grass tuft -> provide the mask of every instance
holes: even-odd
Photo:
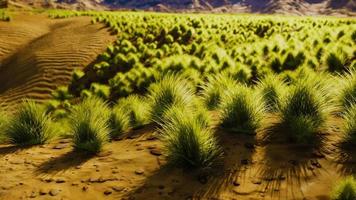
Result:
[[[293,141],[299,143],[305,143],[309,144],[316,141],[318,132],[325,126],[327,117],[334,109],[330,96],[330,92],[329,88],[324,81],[314,79],[312,75],[306,75],[296,80],[294,85],[290,86],[288,93],[283,99],[280,111],[281,113],[281,123],[290,130],[288,137]]]
[[[76,150],[84,151],[95,154],[101,151],[104,144],[108,141],[110,132],[109,126],[110,110],[107,104],[102,100],[97,97],[93,97],[85,99],[79,104],[72,108],[72,112],[70,117],[71,123],[71,129],[73,136],[74,146]]]
[[[352,200],[356,199],[356,180],[351,176],[344,179],[337,183],[332,191],[331,196],[330,194],[331,200]]]
[[[209,169],[218,164],[222,156],[222,150],[218,145],[212,130],[207,126],[206,122],[199,117],[197,117],[197,113],[176,107],[176,109],[171,114],[161,125],[160,133],[165,146],[166,154],[167,152],[168,162],[172,165],[185,168],[202,169]]]
[[[258,128],[260,128],[263,117],[266,110],[266,106],[264,104],[260,95],[256,93],[250,88],[240,85],[238,87],[232,88],[228,91],[223,99],[220,113],[221,121],[221,126],[226,129],[234,132],[251,133],[255,133]]]
[[[181,105],[182,106],[190,106],[194,100],[194,91],[191,83],[182,77],[178,75],[168,74],[162,78],[150,88],[149,95],[149,100],[152,106],[151,114],[152,118],[155,122],[160,123],[165,112],[173,106]]]
[[[257,88],[258,91],[260,92],[264,102],[269,112],[276,112],[280,106],[281,97],[285,94],[286,90],[286,85],[278,76],[272,75],[268,75],[270,76],[267,76],[263,79],[259,81]]]
[[[124,108],[123,108],[119,106],[115,106],[111,112],[110,121],[109,120],[111,130],[110,135],[111,139],[115,139],[123,135],[128,132],[131,128],[131,123],[130,116]]]
[[[344,136],[344,142],[354,144],[356,144],[356,104],[351,104],[346,112],[344,112],[342,116],[343,116],[344,122],[343,131],[345,135]]]
[[[7,128],[5,130],[5,134],[8,141],[14,144],[21,145],[34,145],[43,144],[50,140],[55,134],[55,129],[51,118],[46,112],[44,107],[30,100],[25,100],[11,119],[9,120]]]
[[[120,99],[115,107],[116,110],[120,109],[121,111],[119,112],[122,112],[129,117],[130,125],[131,126],[136,129],[141,127],[149,123],[150,123],[150,106],[147,102],[147,99],[144,98],[136,95],[131,95],[127,97],[126,98]]]
[[[236,87],[237,83],[236,81],[229,77],[225,75],[219,74],[220,75],[213,76],[209,76],[206,84],[203,85],[201,95],[203,99],[203,101],[207,108],[211,110],[218,108],[221,103],[221,100],[227,88],[231,88]]]

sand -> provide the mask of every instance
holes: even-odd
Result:
[[[91,17],[81,17],[66,19],[50,19],[44,15],[34,15],[18,13],[14,15],[14,19],[10,22],[0,22],[0,104],[6,108],[15,106],[24,98],[30,98],[39,101],[49,100],[51,92],[59,86],[69,84],[71,79],[71,75],[74,69],[81,69],[85,67],[95,60],[97,55],[104,51],[106,47],[114,41],[116,37],[111,35],[103,25],[99,24],[91,25]]]

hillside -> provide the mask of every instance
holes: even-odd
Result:
[[[9,5],[17,7],[35,7],[56,8],[60,8],[84,10],[88,10],[129,9],[141,9],[154,11],[175,12],[190,12],[194,11],[205,12],[229,12],[234,13],[238,12],[257,13],[275,13],[282,14],[305,15],[353,15],[356,10],[356,1],[352,0],[268,0],[186,0],[104,0],[55,0],[51,1],[37,0],[9,0]]]
[[[48,98],[53,90],[60,85],[68,84],[71,78],[72,71],[76,68],[83,68],[94,60],[98,54],[104,50],[108,44],[112,42],[115,37],[109,35],[107,29],[102,29],[102,25],[90,25],[90,18],[76,18],[61,20],[53,20],[41,15],[16,15],[14,20],[10,22],[0,22],[0,78],[1,82],[0,87],[0,100],[3,106],[14,105],[23,98],[33,98],[39,100]]]

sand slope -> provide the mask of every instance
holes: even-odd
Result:
[[[11,23],[0,22],[0,102],[5,107],[11,107],[17,103],[23,98],[32,98],[40,101],[49,98],[52,91],[59,85],[67,85],[71,78],[72,71],[76,68],[82,68],[93,62],[98,54],[104,51],[107,45],[111,43],[115,39],[101,24],[91,25],[89,17],[83,17],[58,20],[52,20],[42,15],[24,15],[18,14]]]

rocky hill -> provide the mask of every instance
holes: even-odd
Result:
[[[139,9],[156,11],[173,12],[227,12],[234,13],[241,12],[264,13],[277,13],[282,14],[305,15],[355,15],[356,9],[356,0],[8,0],[10,6],[23,7],[33,7],[59,8],[85,10],[100,9],[108,10],[127,9]]]

